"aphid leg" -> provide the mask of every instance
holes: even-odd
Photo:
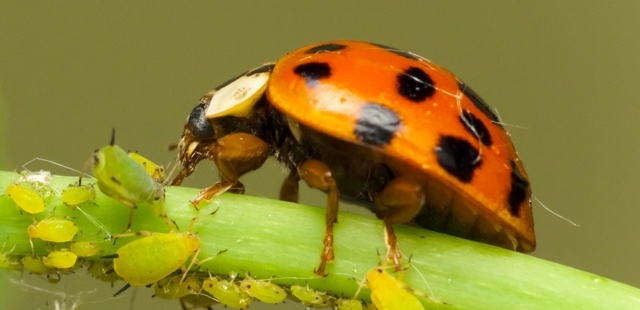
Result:
[[[212,186],[204,189],[200,193],[192,202],[196,208],[199,203],[204,200],[209,201],[218,195],[228,190],[232,187],[236,186],[236,192],[240,191],[244,191],[242,184],[238,182],[239,177],[246,173],[256,169],[262,166],[270,154],[270,145],[257,137],[247,133],[234,133],[218,139],[212,146],[207,148],[206,153],[209,157],[216,165],[220,174],[221,180]]]
[[[162,199],[158,199],[160,202],[160,211],[155,208],[155,202],[152,209],[157,216],[164,219],[166,223],[167,226],[169,227],[170,231],[178,230],[179,229],[176,223],[170,218],[169,217],[167,213],[166,204],[164,197],[160,198]]]
[[[138,236],[150,236],[154,234],[153,232],[147,231],[138,231],[136,232],[126,232],[119,234],[113,235],[112,237],[116,239],[118,238],[122,238]]]
[[[123,231],[125,232],[129,232],[131,228],[133,221],[134,216],[134,212],[136,208],[136,206],[134,205],[132,206],[130,206],[130,213],[129,213],[127,225],[125,230]]]
[[[326,164],[320,161],[311,159],[306,161],[299,166],[299,175],[309,187],[327,192],[328,195],[325,222],[326,227],[323,240],[323,250],[321,254],[321,261],[319,266],[315,273],[321,276],[326,276],[325,271],[326,263],[334,260],[333,241],[333,226],[337,221],[337,215],[339,204],[339,191],[335,181],[329,168]]]
[[[377,207],[376,214],[379,218],[383,219],[385,226],[385,240],[388,252],[386,257],[394,263],[396,272],[401,270],[400,260],[402,256],[397,243],[397,239],[393,227],[394,224],[406,223],[411,221],[419,212],[424,204],[426,196],[420,183],[408,178],[398,177],[389,182],[382,191],[376,194],[375,201]]]
[[[291,170],[288,175],[283,182],[281,187],[279,196],[280,200],[292,202],[297,203],[299,199],[299,185],[300,177],[296,170]]]

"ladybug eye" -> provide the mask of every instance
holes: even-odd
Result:
[[[225,116],[229,116],[244,117],[250,114],[255,104],[261,97],[266,89],[271,72],[270,70],[252,70],[246,75],[242,76],[223,87],[214,93],[204,115],[208,119]]]
[[[200,139],[205,139],[214,137],[215,132],[209,120],[205,117],[204,113],[205,107],[205,103],[201,103],[194,108],[189,116],[187,124],[191,128],[192,134],[196,137]]]

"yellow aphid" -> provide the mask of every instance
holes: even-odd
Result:
[[[55,269],[47,267],[43,262],[42,260],[36,257],[28,256],[26,256],[22,258],[22,264],[25,270],[27,270],[33,273],[40,274],[50,273],[55,271]]]
[[[338,310],[363,310],[363,306],[361,301],[353,299],[338,299],[336,303],[336,306]]]
[[[157,282],[154,287],[155,297],[166,299],[178,299],[191,294],[197,294],[201,289],[201,281],[197,277],[193,276],[185,278],[183,282],[180,276],[174,276],[162,279]]]
[[[249,307],[252,301],[251,297],[232,281],[222,280],[215,277],[209,277],[203,281],[203,289],[211,294],[222,303],[229,307],[234,308],[243,309]]]
[[[165,175],[165,170],[163,166],[158,165],[146,158],[141,155],[137,152],[129,152],[128,155],[134,160],[142,165],[146,171],[155,181],[159,182],[163,182]]]
[[[325,294],[327,293],[317,291],[310,288],[307,286],[292,285],[290,289],[293,296],[299,299],[305,306],[312,307],[329,307],[333,305],[335,298]]]
[[[422,304],[413,293],[413,290],[401,281],[395,278],[385,271],[384,267],[379,266],[370,270],[367,274],[367,281],[371,291],[371,300],[378,310],[392,310],[396,309],[417,310],[425,310]]]
[[[32,224],[28,227],[28,235],[32,238],[39,238],[45,241],[54,242],[66,242],[71,241],[79,229],[74,223],[68,220],[60,219],[43,219],[42,221]]]
[[[16,205],[26,212],[30,214],[36,214],[44,211],[45,205],[44,200],[40,194],[34,190],[14,183],[10,183],[6,190],[6,194],[12,198]]]
[[[156,282],[166,277],[181,267],[184,266],[190,256],[194,255],[200,248],[200,240],[196,235],[189,233],[153,233],[143,232],[149,236],[138,239],[123,246],[116,251],[113,262],[116,273],[132,286],[145,286]]]
[[[87,202],[93,202],[96,197],[96,193],[92,183],[87,185],[71,186],[66,189],[62,192],[62,200],[64,204],[70,207],[74,207]]]
[[[71,244],[70,249],[70,251],[80,257],[88,257],[96,255],[99,251],[99,249],[97,245],[92,242],[84,241],[79,241]]]
[[[73,267],[76,263],[77,259],[77,255],[71,252],[67,251],[53,251],[46,256],[41,259],[44,265],[51,268],[66,269]]]
[[[268,303],[274,304],[282,302],[286,298],[287,294],[284,289],[277,285],[269,281],[261,280],[256,280],[247,275],[246,278],[241,281],[240,284],[241,289],[243,290],[251,296],[263,302]]]

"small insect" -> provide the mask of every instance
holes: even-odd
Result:
[[[179,299],[187,295],[193,294],[197,294],[201,289],[202,282],[195,276],[185,277],[184,282],[180,276],[170,276],[156,282],[154,289],[154,297],[158,297],[164,299]]]
[[[233,280],[229,281],[224,279],[219,279],[216,277],[211,276],[203,281],[203,289],[211,294],[223,304],[229,307],[243,309],[249,307],[252,301],[251,296],[241,289],[237,284],[233,283]]]
[[[197,235],[192,233],[195,222],[198,218],[193,218],[189,225],[188,232],[154,233],[146,231],[134,233],[122,234],[116,237],[144,236],[119,248],[114,255],[103,256],[103,258],[113,258],[114,270],[121,277],[131,286],[144,286],[152,284],[168,276],[181,267],[186,271],[185,264],[189,258],[193,255],[191,265],[195,264],[197,255],[200,249],[200,240]],[[214,215],[217,211],[205,216]]]
[[[106,256],[103,258],[114,258],[113,262],[116,273],[132,286],[145,286],[156,282],[166,277],[181,267],[184,266],[189,257],[196,254],[200,248],[200,240],[196,235],[189,233],[159,233],[139,232],[138,235],[146,235],[146,236],[129,243],[119,248],[116,252],[117,254],[110,256]]]
[[[409,223],[427,229],[523,252],[533,252],[536,244],[531,203],[531,187],[525,169],[501,120],[478,94],[452,73],[419,55],[380,44],[343,40],[317,43],[296,49],[273,63],[265,64],[222,84],[203,96],[188,116],[178,147],[181,170],[171,184],[177,185],[194,172],[198,163],[207,159],[213,161],[218,169],[220,181],[202,190],[192,202],[196,205],[229,190],[242,193],[243,186],[239,179],[245,174],[260,168],[269,156],[275,157],[289,172],[280,189],[280,200],[298,201],[299,181],[304,181],[309,187],[328,193],[323,244],[316,275],[324,275],[327,264],[335,259],[333,248],[333,228],[336,223],[340,200],[351,202],[371,210],[384,222],[387,256],[400,271],[402,257],[394,230],[395,225]]]
[[[378,310],[391,310],[396,309],[419,310],[425,309],[423,305],[416,296],[417,293],[409,286],[402,282],[403,273],[397,278],[395,278],[387,272],[383,266],[379,266],[370,270],[367,274],[366,280],[371,290],[371,300]],[[419,294],[424,297],[428,304],[432,304],[436,307],[449,305],[420,293]]]
[[[113,129],[110,144],[94,152],[92,157],[94,177],[97,179],[97,184],[99,188],[103,193],[112,198],[131,208],[127,225],[126,230],[129,230],[133,221],[134,210],[139,203],[147,202],[152,204],[158,200],[162,200],[162,208],[160,216],[165,219],[169,227],[174,227],[171,221],[166,214],[166,207],[164,203],[164,188],[162,184],[153,180],[142,165],[127,155],[125,151],[115,144],[115,129]]]
[[[111,283],[113,288],[113,283],[121,278],[114,272],[113,265],[112,261],[100,259],[101,260],[91,260],[88,269],[89,273],[93,276],[99,279],[104,282]]]
[[[21,270],[23,267],[21,261],[21,257],[18,255],[12,255],[13,250],[15,247],[10,250],[6,252],[5,253],[5,248],[7,240],[3,243],[2,251],[0,253],[0,268],[4,269],[13,270]]]
[[[212,310],[212,306],[220,302],[216,299],[209,293],[205,291],[201,291],[196,294],[191,294],[184,296],[179,300],[181,306],[183,310],[190,309],[203,308],[207,309]]]
[[[70,207],[75,207],[84,203],[93,203],[96,197],[96,193],[93,184],[82,185],[80,177],[78,184],[69,187],[62,192],[62,200],[64,204]]]
[[[306,286],[293,285],[290,288],[292,295],[299,299],[305,306],[312,307],[328,307],[332,306],[335,302],[335,298],[325,293],[314,290]]]
[[[20,178],[15,183],[26,183],[30,185],[30,187],[37,191],[41,191],[42,190],[46,191],[50,190],[50,184],[52,175],[50,171],[42,170],[34,172],[28,170],[24,170],[20,172]]]
[[[361,301],[353,299],[345,299],[341,298],[336,301],[336,306],[338,310],[363,310],[363,306]]]
[[[243,290],[252,297],[266,303],[276,304],[282,302],[286,298],[287,294],[284,289],[277,285],[268,281],[262,280],[258,280],[254,279],[247,274],[245,278],[240,282],[240,286],[242,290]]]
[[[27,231],[30,238],[38,238],[50,242],[66,242],[71,241],[79,229],[73,222],[63,219],[56,219],[50,218],[48,219],[44,219],[38,222],[33,223],[28,227]]]
[[[90,257],[95,255],[99,252],[99,248],[98,247],[95,243],[87,241],[79,241],[72,243],[70,246],[70,251],[80,257]]]
[[[144,157],[137,152],[129,152],[128,155],[134,160],[142,165],[147,173],[151,176],[154,181],[162,183],[165,178],[165,171],[164,167],[156,164],[145,157]]]
[[[15,183],[10,183],[6,190],[6,194],[11,197],[18,207],[26,212],[30,214],[35,214],[43,212],[45,208],[44,199],[38,192],[33,189],[25,187]]]
[[[24,269],[33,273],[40,274],[45,274],[55,272],[54,268],[47,267],[40,258],[31,256],[24,256],[21,261],[24,268]]]
[[[76,264],[78,256],[72,252],[66,251],[52,251],[46,256],[41,259],[44,265],[50,268],[67,269],[72,268]]]

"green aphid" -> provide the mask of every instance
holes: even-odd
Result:
[[[128,231],[131,226],[133,218],[133,210],[137,204],[146,202],[151,203],[157,200],[164,200],[164,188],[162,184],[153,180],[142,165],[133,159],[121,148],[114,143],[115,137],[115,128],[112,132],[110,144],[94,152],[92,156],[94,177],[97,179],[97,184],[100,190],[105,194],[131,208],[127,229]],[[166,216],[163,203],[162,214],[158,215],[164,217],[171,228],[171,222]]]

